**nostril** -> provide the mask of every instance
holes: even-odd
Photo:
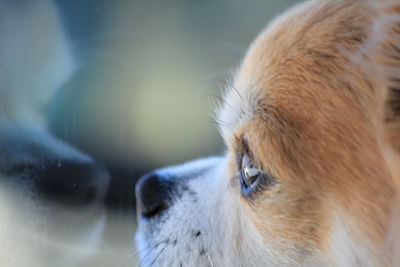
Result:
[[[165,177],[160,174],[156,173],[151,173],[146,175],[139,180],[136,186],[136,192],[137,204],[138,212],[144,217],[150,218],[161,214],[168,209],[171,205],[172,199],[172,195],[174,188],[173,182],[172,182]]]
[[[162,212],[168,208],[168,206],[164,204],[161,204],[157,206],[153,206],[153,207],[149,209],[143,210],[142,215],[143,217],[147,217],[148,218],[156,216],[157,214],[161,214]]]

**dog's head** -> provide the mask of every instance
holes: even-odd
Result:
[[[47,128],[42,110],[50,99],[54,96],[56,90],[70,78],[75,68],[73,56],[55,5],[51,0],[15,1],[0,0],[0,54],[3,59],[0,64],[0,185],[13,184],[17,186],[27,187],[36,194],[54,199],[79,203],[93,202],[96,198],[104,196],[109,177],[107,171],[90,157],[52,135]]]
[[[11,0],[0,0],[0,77],[0,238],[5,245],[0,254],[0,261],[8,266],[67,266],[76,265],[83,258],[93,254],[101,239],[105,223],[103,203],[109,180],[108,171],[88,155],[57,138],[47,129],[42,109],[53,96],[57,88],[69,79],[74,69],[73,58],[54,3],[49,0]]]
[[[386,241],[396,191],[398,150],[400,67],[400,7],[396,1],[316,0],[299,5],[271,24],[252,44],[226,96],[218,117],[221,132],[228,149],[224,157],[207,159],[155,171],[141,179],[136,187],[140,226],[136,237],[143,266],[387,266],[391,260],[391,247]]]

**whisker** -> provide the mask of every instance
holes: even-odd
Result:
[[[234,84],[228,81],[229,80],[215,79],[210,79],[205,82],[214,82],[221,83],[225,85],[229,88],[235,90],[238,95],[241,99],[242,101],[243,99],[243,98],[239,91],[234,85]]]
[[[165,249],[167,247],[163,247],[157,254],[154,258],[152,262],[151,261],[150,266],[154,266],[153,265],[161,254]]]
[[[227,106],[234,112],[236,112],[232,105],[223,98],[219,96],[211,94],[212,95],[207,95],[213,97],[217,99],[221,102],[225,104]]]
[[[206,252],[207,257],[209,262],[211,266],[212,267],[214,267],[214,265],[212,261],[208,252]]]
[[[242,101],[243,99],[243,98],[239,91],[234,85],[234,84],[230,82],[227,80],[217,80],[215,81],[223,83],[229,87],[227,88],[233,89],[235,92],[236,90],[236,92],[241,99]]]
[[[224,124],[232,128],[233,128],[234,125],[231,124],[218,118],[216,118],[214,117],[213,119],[215,122]]]
[[[137,256],[142,252],[146,250],[152,246],[148,245],[147,246],[137,251],[130,256],[130,259],[132,259]]]
[[[151,248],[149,250],[145,255],[139,262],[137,266],[138,267],[140,267],[142,263],[144,263],[150,255],[154,250],[155,249],[161,244],[165,241],[160,241],[160,242],[156,244]],[[147,249],[149,247],[148,245]],[[144,249],[141,251],[142,252]]]
[[[238,89],[232,84],[230,86],[231,90],[232,89],[236,92],[242,101],[243,101],[243,98]]]
[[[238,110],[234,108],[234,106],[222,97],[217,95],[209,94],[206,96],[210,96],[215,98],[219,100],[220,103],[216,104],[211,103],[213,106],[214,113],[221,110],[221,106],[227,106],[235,115],[239,117]],[[231,89],[235,91],[242,101],[243,101],[243,97],[242,96],[238,89],[230,82],[226,80],[222,80],[214,79],[213,80],[209,80],[206,82],[215,82],[222,83],[229,89]]]
[[[145,260],[150,254],[153,250],[155,248],[153,248],[149,250],[147,254],[146,252],[146,254],[139,262],[137,266],[138,267],[140,267],[142,263],[144,263]]]
[[[214,118],[212,118],[208,121],[214,124],[218,127],[225,127],[231,130],[235,129],[234,128],[233,126],[229,124]]]

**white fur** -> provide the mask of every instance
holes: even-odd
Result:
[[[332,210],[332,221],[331,223],[332,231],[330,235],[329,246],[330,256],[334,266],[353,267],[371,267],[380,266],[380,263],[375,260],[379,259],[378,255],[374,255],[373,244],[368,244],[369,240],[364,240],[359,238],[357,239],[354,233],[357,232],[357,226],[350,217],[335,211],[340,209],[338,208]]]
[[[240,194],[238,187],[228,182],[231,178],[226,175],[226,158],[208,158],[157,171],[164,176],[179,180],[182,179],[181,185],[187,186],[187,190],[180,190],[178,185],[179,195],[172,206],[158,219],[152,219],[140,218],[136,239],[141,257],[141,266],[148,266],[247,266],[321,266],[322,260],[315,255],[311,258],[300,256],[295,248],[291,247],[290,243],[280,240],[271,240],[265,242],[252,223],[242,212],[239,203]],[[197,231],[201,231],[200,235],[196,236]],[[285,249],[281,249],[284,243]]]
[[[222,137],[226,140],[233,140],[231,135],[235,130],[236,128],[240,128],[244,124],[252,119],[256,110],[255,109],[257,106],[257,102],[260,97],[256,92],[258,91],[253,86],[253,85],[247,82],[245,78],[244,80],[236,81],[233,85],[229,86],[227,90],[224,95],[224,101],[221,106],[217,111],[217,119],[218,127]]]
[[[310,255],[305,256],[287,240],[279,240],[273,237],[263,238],[253,224],[252,219],[245,216],[242,210],[239,187],[232,184],[238,181],[228,173],[227,158],[197,161],[181,166],[159,170],[160,173],[173,177],[189,188],[181,191],[171,205],[159,218],[139,219],[139,227],[136,237],[141,257],[141,265],[146,266],[255,266],[320,266],[365,267],[385,266],[381,257],[385,252],[376,248],[377,244],[371,244],[362,234],[355,220],[349,214],[341,213],[339,207],[332,205],[326,227],[329,231],[329,236],[324,247]],[[217,120],[221,134],[228,144],[233,140],[233,133],[254,118],[259,101],[262,97],[244,72],[241,77],[230,86],[224,97],[224,101],[218,113]],[[371,36],[358,53],[342,51],[351,58],[355,66],[362,68],[371,75],[381,75],[366,67],[364,60],[373,58],[372,52],[379,48],[386,37],[390,25],[400,22],[398,15],[380,17],[370,26]],[[398,249],[398,229],[392,229],[389,233],[396,236],[388,237],[388,246],[392,249]],[[398,1],[371,1],[370,3],[382,9],[394,4],[398,6]],[[384,69],[385,74],[390,74],[394,77],[399,77],[399,70],[397,66],[391,69]],[[202,175],[191,175],[193,171],[204,168]],[[298,12],[295,8],[285,13],[285,16]],[[393,227],[399,227],[399,221],[394,217]],[[258,39],[265,38],[265,30]],[[200,236],[193,235],[198,231],[202,231]],[[379,120],[383,118],[378,114]],[[204,249],[204,254],[199,253]],[[259,77],[252,73],[253,77]],[[384,136],[381,132],[378,136]],[[394,216],[399,214],[395,211]],[[276,23],[280,22],[278,17]]]

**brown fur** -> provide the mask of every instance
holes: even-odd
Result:
[[[238,139],[245,137],[255,159],[265,170],[278,179],[279,186],[273,186],[251,205],[244,209],[267,239],[271,236],[281,235],[285,239],[302,248],[321,248],[325,251],[331,229],[329,223],[334,207],[338,207],[355,225],[352,230],[355,239],[373,246],[373,254],[378,257],[382,256],[381,263],[386,264],[387,255],[382,254],[386,235],[389,228],[398,177],[397,163],[400,140],[400,21],[380,26],[380,36],[372,36],[374,28],[380,20],[384,21],[388,14],[400,19],[400,4],[379,9],[379,3],[353,0],[329,1],[309,1],[293,10],[283,19],[279,19],[257,38],[251,47],[234,84],[243,94],[253,94],[250,99],[256,99],[252,118],[237,129],[234,135]],[[269,220],[279,215],[279,219],[268,225]]]
[[[192,203],[183,198],[176,201],[166,215],[167,226],[156,218],[149,218],[150,223],[142,222],[137,240],[142,247],[160,240],[159,235],[177,236],[196,249],[197,239],[193,241],[181,228],[203,227],[204,231],[202,246],[208,243],[208,258],[195,258],[191,252],[183,252],[182,247],[164,245],[170,254],[162,252],[164,264],[177,261],[188,262],[193,266],[201,265],[230,266],[313,266],[368,267],[399,266],[400,250],[400,163],[400,5],[399,0],[313,0],[299,5],[273,22],[252,44],[230,89],[225,96],[224,103],[218,117],[221,132],[229,149],[226,158],[214,160],[216,169],[211,169],[187,182],[194,191],[198,190],[199,201]],[[168,173],[168,177],[186,177],[181,173],[193,166],[197,171],[199,162],[186,164]],[[148,226],[156,225],[160,232],[146,231]]]

